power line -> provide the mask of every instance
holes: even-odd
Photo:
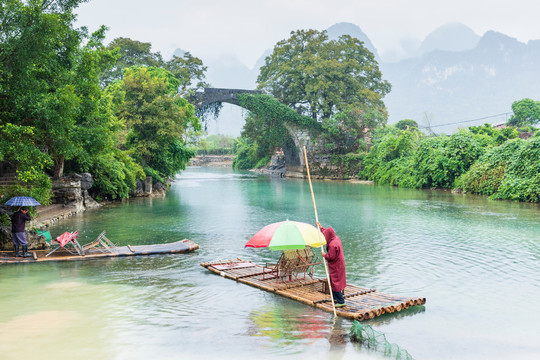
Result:
[[[499,114],[493,115],[472,119],[468,120],[450,123],[434,125],[430,126],[419,126],[419,128],[431,128],[445,126],[453,125],[457,124],[473,122],[501,116],[510,114],[513,112],[507,112]]]

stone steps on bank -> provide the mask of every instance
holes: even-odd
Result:
[[[11,186],[17,184],[17,180],[16,173],[5,173],[0,176],[0,187],[6,186]]]

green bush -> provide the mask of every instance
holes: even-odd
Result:
[[[11,221],[10,217],[6,214],[2,214],[0,217],[0,226],[7,226],[11,225]]]
[[[410,170],[411,158],[415,153],[422,135],[418,130],[400,130],[393,127],[390,127],[374,132],[373,145],[369,152],[364,158],[364,168],[360,173],[361,178],[368,179],[380,184],[397,185],[411,187],[416,187],[410,178]]]
[[[497,191],[503,179],[505,170],[505,163],[501,163],[494,167],[486,162],[478,161],[464,174],[456,180],[456,188],[460,188],[465,192],[486,195],[492,195]]]
[[[540,137],[535,136],[528,140],[514,139],[507,142],[501,146],[493,148],[489,151],[463,175],[456,182],[456,186],[462,188],[465,192],[489,195],[494,199],[504,199],[535,202],[540,202]]]
[[[15,196],[28,196],[33,198],[37,200],[41,205],[45,206],[51,203],[52,192],[51,190],[52,186],[51,182],[49,178],[45,176],[37,182],[25,183],[23,182],[19,184],[6,187],[0,187],[0,198],[5,199],[4,202]]]
[[[364,167],[365,158],[367,154],[365,151],[361,153],[351,153],[340,155],[332,155],[330,159],[332,164],[344,170],[343,176],[346,178],[358,178]]]
[[[102,197],[115,199],[125,197],[129,197],[131,190],[135,189],[137,179],[144,179],[145,173],[140,165],[139,165],[124,152],[118,150],[113,153],[108,153],[93,159],[91,166],[95,183],[95,187],[94,192]]]
[[[265,156],[257,162],[254,168],[258,169],[261,168],[265,167],[269,164],[271,160],[271,156]]]
[[[252,142],[245,138],[239,138],[236,142],[234,148],[235,157],[233,160],[233,165],[232,165],[234,169],[251,169],[255,167],[259,160],[258,151],[258,147],[256,143]]]
[[[453,188],[455,180],[469,169],[469,168],[484,152],[487,146],[491,146],[492,138],[484,135],[475,135],[467,131],[460,131],[449,137],[442,136],[426,138],[421,141],[414,157],[416,185],[421,188],[429,187],[446,188]]]
[[[540,137],[535,136],[526,141],[521,140],[521,145],[509,160],[506,167],[505,176],[497,192],[493,196],[493,198],[500,199],[506,199],[535,202],[540,202]]]

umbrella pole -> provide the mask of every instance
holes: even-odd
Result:
[[[309,167],[307,157],[306,147],[304,146],[303,148],[304,156],[306,167],[311,193],[314,209],[316,222],[318,223],[318,217],[316,205],[313,188],[312,186]],[[334,316],[337,316],[336,311],[334,299],[330,280],[328,266],[325,258],[323,256],[323,261],[326,273],[327,280],[330,294],[331,298]],[[323,251],[323,246],[321,243],[321,251]],[[319,235],[320,233],[320,228],[319,230]]]

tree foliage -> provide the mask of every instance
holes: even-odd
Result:
[[[198,147],[198,154],[214,154],[212,155],[221,154],[232,154],[236,139],[220,134],[212,134],[201,140]]]
[[[233,161],[233,169],[251,169],[255,168],[258,161],[261,157],[259,156],[258,147],[256,142],[248,138],[243,137],[239,137],[236,141],[234,147],[235,157]]]
[[[396,129],[405,130],[415,128],[419,129],[418,128],[418,124],[415,120],[409,119],[403,119],[399,121],[395,124]]]
[[[1,121],[25,126],[30,125],[35,128],[36,145],[47,148],[56,164],[55,176],[61,175],[64,159],[73,158],[80,149],[79,143],[70,140],[76,135],[76,119],[81,109],[76,87],[76,73],[79,66],[80,54],[79,50],[81,42],[87,36],[86,29],[74,29],[72,25],[75,18],[72,10],[82,1],[43,1],[33,0],[26,2],[15,0],[7,0],[2,6],[0,15],[2,19],[0,50],[0,115]]]
[[[203,63],[201,59],[193,56],[190,52],[186,52],[182,57],[173,56],[171,60],[165,63],[163,67],[171,73],[179,82],[179,93],[184,96],[189,91],[197,91],[210,86],[205,80],[207,67]]]
[[[174,176],[178,171],[184,169],[189,160],[195,153],[186,146],[186,141],[190,127],[194,131],[200,131],[200,122],[194,114],[194,107],[176,93],[177,85],[177,79],[169,72],[160,68],[135,67],[126,69],[123,81],[125,100],[120,109],[120,116],[125,120],[129,130],[126,140],[126,146],[138,163],[155,171],[162,177]]]
[[[162,68],[169,71],[172,77],[176,78],[179,93],[185,96],[188,91],[196,91],[209,86],[205,80],[207,67],[203,63],[201,59],[194,56],[189,52],[185,52],[181,57],[174,55],[170,61],[164,61],[160,52],[152,52],[152,47],[151,43],[142,42],[123,37],[115,38],[107,47],[116,54],[117,59],[112,68],[102,73],[102,79],[104,84],[109,84],[115,80],[122,80],[124,69],[135,67]]]
[[[21,126],[9,123],[0,126],[0,162],[7,160],[16,165],[19,184],[6,190],[1,194],[7,198],[16,195],[23,195],[35,197],[40,203],[45,205],[49,204],[51,193],[50,194],[51,183],[44,170],[52,165],[52,160],[48,155],[40,151],[35,145],[35,128],[28,126]]]
[[[386,121],[385,114],[381,113],[379,109],[366,107],[360,108],[350,105],[344,108],[344,110],[329,118],[323,120],[322,125],[321,139],[325,144],[327,151],[334,154],[341,154],[354,153],[359,150],[366,150],[365,140],[364,139],[366,135],[371,129],[375,129],[383,125]]]
[[[372,53],[367,50],[359,40],[345,35],[336,40],[329,40],[326,33],[313,30],[301,31],[291,32],[291,37],[278,43],[270,56],[266,58],[258,79],[259,88],[273,95],[242,95],[238,97],[243,107],[250,110],[251,114],[246,121],[242,136],[250,140],[249,144],[257,144],[257,150],[247,153],[259,158],[251,160],[260,160],[273,154],[276,148],[295,148],[289,132],[300,128],[307,129],[313,137],[325,144],[327,151],[335,155],[356,152],[359,148],[365,149],[364,137],[367,132],[387,123],[387,112],[382,99],[390,90],[390,84],[381,79],[381,73]]]
[[[469,131],[474,134],[479,134],[477,135],[483,134],[493,138],[497,145],[500,145],[511,139],[518,138],[520,133],[513,127],[506,127],[501,129],[497,129],[490,124],[486,124],[479,126],[473,126],[469,127]]]
[[[523,201],[540,202],[540,132],[528,140],[517,139],[518,132],[513,128],[496,129],[488,124],[460,131],[450,136],[426,137],[414,128],[406,131],[390,127],[374,132],[374,145],[364,160],[364,169],[361,173],[362,177],[383,184],[415,188],[424,188],[431,187],[463,190],[464,192],[488,195],[495,199],[507,199]]]
[[[390,127],[379,129],[373,133],[373,145],[366,157],[364,161],[364,169],[361,174],[363,178],[371,180],[381,184],[409,187],[417,187],[411,174],[412,168],[412,159],[422,135],[418,130],[406,131],[399,130],[392,126]]]
[[[512,105],[513,114],[507,123],[510,125],[519,127],[529,125],[533,125],[540,122],[540,101],[536,101],[526,98],[518,101],[515,101]]]
[[[424,138],[419,144],[413,157],[413,162],[415,165],[413,173],[416,181],[416,187],[423,188],[429,187],[444,188],[453,188],[456,178],[465,173],[474,162],[485,152],[484,140],[481,135],[475,135],[467,131],[462,130],[454,134],[449,137],[445,136],[432,137]]]
[[[124,69],[136,66],[151,67],[153,66],[158,67],[164,62],[160,53],[153,53],[151,50],[152,44],[143,42],[124,37],[114,38],[108,46],[109,50],[114,51],[117,57],[117,59],[112,68],[103,72],[101,76],[105,85],[109,84],[115,80],[122,79]]]
[[[344,110],[347,104],[362,108],[376,108],[387,117],[385,107],[382,99],[390,90],[390,84],[381,78],[381,73],[372,53],[364,47],[358,39],[345,35],[336,40],[329,40],[325,31],[321,32],[314,30],[301,30],[291,32],[291,37],[277,43],[272,52],[265,60],[265,65],[261,68],[258,80],[259,88],[269,92],[283,103],[295,110],[300,114],[307,115],[315,119],[327,119],[338,112]]]

